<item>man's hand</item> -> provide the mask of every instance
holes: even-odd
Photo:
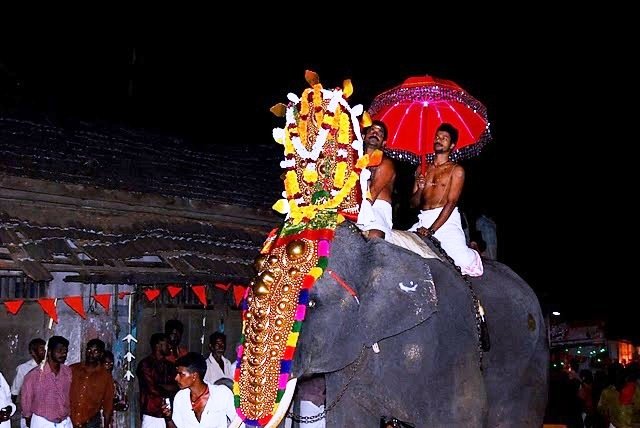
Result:
[[[416,179],[417,185],[420,190],[424,189],[426,183],[426,179],[424,175],[422,174],[418,174],[416,177]]]
[[[419,236],[424,237],[432,236],[434,233],[434,232],[431,228],[419,227],[416,231],[416,232]]]

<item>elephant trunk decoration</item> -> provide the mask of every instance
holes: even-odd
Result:
[[[273,206],[287,217],[282,226],[271,233],[255,263],[257,274],[243,301],[243,327],[234,381],[234,392],[238,416],[231,426],[276,427],[288,411],[298,379],[322,373],[326,379],[327,426],[369,427],[378,425],[381,415],[391,414],[418,427],[540,427],[545,406],[548,353],[543,319],[537,299],[528,285],[507,267],[496,262],[485,261],[485,275],[472,280],[472,288],[482,301],[492,330],[492,347],[478,367],[478,340],[472,296],[463,278],[452,266],[437,259],[427,259],[380,239],[365,240],[350,220],[354,220],[367,185],[363,171],[375,156],[364,155],[361,128],[371,121],[360,105],[351,108],[347,101],[353,90],[349,80],[340,89],[324,90],[316,74],[308,71],[305,77],[310,86],[299,96],[288,94],[289,104],[273,106],[272,112],[287,119],[285,128],[273,130],[274,139],[284,146],[284,184],[286,197]]]

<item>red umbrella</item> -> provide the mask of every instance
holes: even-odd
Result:
[[[375,97],[369,111],[372,118],[383,121],[388,128],[389,134],[387,139],[386,150],[391,157],[409,161],[415,164],[434,155],[433,143],[437,127],[443,123],[451,123],[459,132],[458,141],[450,156],[454,161],[476,155],[491,138],[486,108],[483,104],[471,96],[453,81],[427,76],[408,77],[401,85],[388,90]]]

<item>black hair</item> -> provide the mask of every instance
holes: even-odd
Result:
[[[159,342],[168,340],[167,339],[167,335],[163,333],[153,333],[150,339],[150,342],[151,348],[154,348]]]
[[[456,144],[457,143],[459,134],[457,129],[452,125],[448,123],[443,123],[437,128],[436,132],[443,131],[449,133],[449,134],[451,138],[451,142],[452,144]]]
[[[61,336],[53,336],[49,338],[48,343],[48,350],[51,351],[57,347],[58,345],[62,345],[68,348],[69,345],[69,341],[65,338]]]
[[[217,331],[213,333],[212,333],[209,338],[209,343],[211,344],[215,344],[216,339],[219,338],[223,339],[223,340],[226,346],[226,336],[225,334],[218,331]]]
[[[184,326],[182,322],[176,319],[171,319],[167,321],[166,320],[164,331],[165,329],[165,333],[169,334],[170,333],[174,330],[176,330],[182,334],[184,331]]]
[[[29,343],[28,348],[30,352],[35,350],[38,346],[42,345],[46,345],[46,343],[43,339],[39,338],[33,338]]]
[[[103,361],[107,359],[111,359],[111,361],[115,362],[115,358],[113,353],[109,350],[105,350],[102,357]]]
[[[175,363],[176,367],[184,367],[190,372],[195,373],[199,373],[200,379],[204,381],[204,377],[207,369],[206,359],[200,354],[196,352],[188,352],[187,354],[177,359]]]
[[[86,348],[92,347],[94,346],[96,347],[103,352],[105,351],[106,347],[105,343],[102,340],[96,338],[89,340],[89,341],[86,346]]]

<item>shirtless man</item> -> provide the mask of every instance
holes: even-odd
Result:
[[[467,246],[465,236],[461,226],[460,215],[456,206],[463,188],[465,175],[463,167],[449,160],[449,155],[455,146],[458,138],[458,130],[448,123],[443,123],[436,131],[434,143],[435,158],[433,164],[429,164],[424,175],[417,171],[411,201],[412,207],[421,209],[417,223],[409,230],[417,232],[422,237],[433,235],[441,242],[442,247],[461,269],[463,274],[467,274],[471,276],[480,276],[483,271],[481,259],[477,252]]]
[[[371,174],[368,186],[368,194],[364,198],[357,224],[360,229],[368,232],[368,237],[385,238],[392,228],[392,194],[396,173],[393,161],[383,155],[381,161],[378,165],[371,165],[367,168]],[[376,120],[366,129],[364,137],[366,154],[372,155],[375,150],[382,150],[386,141],[388,132],[385,124],[381,121]]]

